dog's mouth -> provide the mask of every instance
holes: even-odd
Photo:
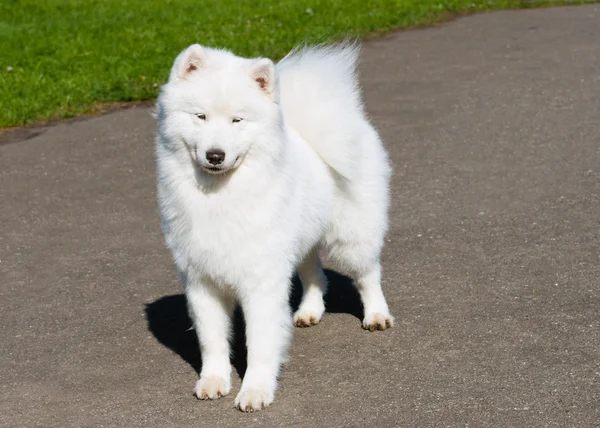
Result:
[[[210,166],[202,166],[203,169],[207,172],[211,174],[220,174],[225,172],[229,170],[228,169],[219,167]]]
[[[200,165],[203,170],[209,174],[214,175],[218,175],[226,173],[235,169],[239,166],[240,162],[240,156],[238,156],[234,162],[230,167],[221,166],[205,165],[202,164]]]

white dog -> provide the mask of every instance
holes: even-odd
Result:
[[[293,324],[307,327],[321,321],[325,308],[323,298],[327,285],[319,255],[324,255],[332,266],[354,279],[364,306],[363,328],[373,331],[389,328],[394,323],[380,286],[380,255],[387,226],[388,188],[391,170],[384,147],[363,109],[356,73],[358,49],[351,45],[305,48],[294,51],[275,66],[270,59],[244,59],[227,51],[201,47],[196,44],[185,49],[175,60],[168,83],[163,86],[157,102],[158,132],[157,142],[158,194],[163,230],[180,275],[201,348],[202,368],[195,390],[198,399],[213,399],[229,394],[231,373],[229,340],[232,310],[239,303],[245,316],[248,366],[235,405],[242,411],[258,410],[273,402],[280,368],[290,342]],[[296,269],[304,286],[303,300],[293,318],[288,303],[292,278]]]

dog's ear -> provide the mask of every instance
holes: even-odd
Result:
[[[204,49],[198,44],[193,44],[179,54],[174,63],[170,76],[170,81],[187,78],[186,77],[191,73],[205,65],[206,59]]]
[[[264,58],[260,58],[255,60],[254,60],[251,66],[251,76],[261,90],[274,101],[276,101],[276,80],[275,65],[270,59]]]

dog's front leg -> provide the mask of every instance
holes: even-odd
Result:
[[[199,282],[186,283],[186,294],[190,313],[199,339],[202,361],[200,377],[196,384],[195,393],[199,399],[215,399],[228,394],[231,388],[231,372],[229,340],[231,328],[231,317],[234,307],[234,300],[220,289],[212,285]]]
[[[248,352],[248,366],[243,381],[241,389],[235,400],[235,404],[238,409],[248,412],[262,409],[272,403],[277,386],[277,377],[282,363],[287,353],[291,338],[293,323],[288,301],[289,277],[273,283],[269,287],[262,286],[259,290],[253,290],[241,299],[241,303],[246,325],[246,337]]]

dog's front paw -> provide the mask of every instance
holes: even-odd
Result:
[[[195,394],[198,399],[204,400],[208,399],[213,400],[225,396],[229,393],[231,388],[230,383],[228,380],[218,376],[203,376],[197,381],[195,389]]]
[[[373,312],[366,315],[362,323],[363,328],[372,332],[378,330],[385,330],[393,326],[394,321],[394,317],[388,313]]]
[[[252,388],[240,391],[235,400],[235,407],[244,412],[252,412],[263,409],[272,403],[274,398],[273,394],[261,389],[255,388]]]

